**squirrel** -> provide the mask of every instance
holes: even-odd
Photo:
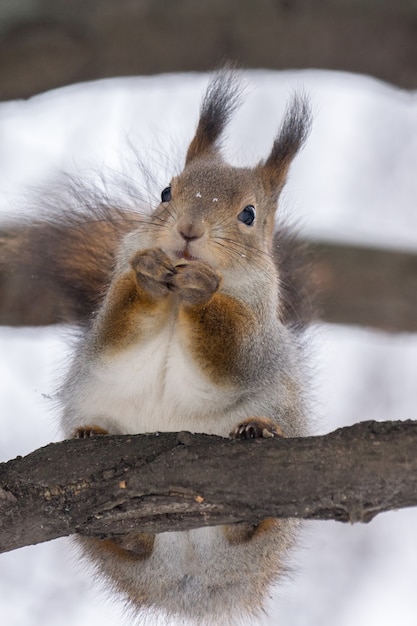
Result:
[[[24,280],[27,266],[51,294],[56,288],[67,304],[53,316],[83,324],[86,329],[60,393],[63,432],[67,438],[185,430],[241,439],[303,436],[306,432],[305,402],[306,386],[302,332],[307,317],[302,273],[293,236],[275,220],[278,202],[292,161],[306,140],[311,123],[308,105],[304,97],[294,95],[268,157],[252,168],[231,166],[222,157],[220,143],[224,129],[239,103],[239,89],[235,71],[225,69],[214,74],[203,100],[196,132],[188,148],[183,170],[162,190],[160,204],[147,216],[127,210],[98,206],[89,214],[76,214],[10,227],[0,233],[0,277],[6,263],[15,260],[18,274]],[[285,558],[293,541],[295,521],[267,519],[256,525],[231,525],[157,534],[135,532],[113,539],[79,538],[80,545],[101,574],[136,610],[159,610],[166,615],[190,619],[196,624],[232,624],[247,616],[259,616],[272,584],[285,569]],[[34,254],[48,240],[56,266]]]

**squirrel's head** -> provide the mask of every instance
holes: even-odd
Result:
[[[223,70],[216,74],[210,83],[203,101],[196,133],[189,146],[184,169],[161,193],[161,203],[152,216],[153,223],[159,226],[157,237],[159,246],[175,259],[200,259],[221,270],[238,263],[241,267],[243,258],[258,262],[271,258],[272,239],[279,195],[284,185],[291,162],[303,144],[310,129],[310,115],[306,99],[299,97],[294,97],[288,109],[269,156],[253,168],[238,168],[225,163],[221,154],[219,144],[223,131],[241,98],[235,71]]]

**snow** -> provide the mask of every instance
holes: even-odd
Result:
[[[297,218],[306,236],[412,250],[417,249],[417,176],[417,96],[365,76],[308,70],[296,72],[248,72],[244,104],[229,127],[225,150],[230,161],[241,165],[253,163],[267,155],[289,97],[295,90],[308,94],[315,115],[311,139],[293,166],[284,199],[283,211]],[[38,187],[54,181],[57,170],[74,171],[99,182],[98,171],[111,175],[122,170],[147,190],[150,202],[179,170],[197,119],[199,103],[208,78],[204,75],[179,74],[98,81],[64,88],[23,101],[0,104],[0,209],[4,215],[17,213]],[[276,588],[263,624],[294,626],[370,626],[415,625],[417,609],[415,589],[417,542],[417,510],[405,510],[381,515],[365,526],[318,522],[307,523],[291,563],[291,577]],[[319,325],[312,333],[311,369],[314,387],[314,431],[320,434],[363,419],[416,419],[417,335],[387,335],[362,329]],[[76,559],[69,541],[64,539],[0,555],[0,622],[9,626],[106,626],[133,623],[118,602],[110,600]],[[0,411],[3,421],[0,456],[3,461],[60,438],[52,399],[72,351],[66,329],[0,329]],[[134,169],[138,158],[126,145],[133,145],[153,172],[155,181]]]

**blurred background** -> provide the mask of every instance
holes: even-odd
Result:
[[[249,71],[247,99],[230,127],[226,150],[231,161],[252,163],[267,153],[290,93],[298,89],[310,94],[314,116],[313,133],[303,153],[295,160],[282,201],[283,209],[300,222],[300,233],[315,252],[315,276],[322,292],[317,322],[309,339],[313,389],[312,431],[318,434],[365,419],[417,419],[417,392],[417,0],[175,0],[1,0],[0,9],[0,217],[30,205],[31,195],[52,184],[59,169],[88,177],[92,171],[128,172],[140,185],[140,174],[130,162],[126,144],[132,142],[155,168],[155,198],[170,179],[172,163],[177,171],[193,132],[208,72],[228,58]],[[416,626],[417,607],[415,584],[417,576],[417,509],[379,515],[371,524],[350,526],[328,522],[307,523],[292,561],[290,578],[276,589],[262,625],[309,626]],[[108,626],[133,624],[121,606],[93,583],[90,573],[79,565],[66,539],[0,555],[0,623],[8,626]],[[14,328],[2,291],[0,266],[0,461],[24,454],[60,436],[53,396],[71,355],[72,345],[67,329],[54,325],[41,328]],[[33,324],[46,324],[48,304],[35,293],[30,296]],[[146,624],[162,624],[161,620],[148,618]]]
[[[225,58],[232,59],[247,68],[293,69],[310,67],[365,73],[406,88],[414,88],[417,83],[417,0],[244,0],[177,0],[170,2],[163,0],[3,0],[0,4],[0,99],[7,100],[24,97],[71,83],[108,77],[166,72],[211,70]]]

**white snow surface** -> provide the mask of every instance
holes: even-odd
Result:
[[[253,163],[267,155],[289,97],[295,91],[302,91],[310,96],[315,119],[309,142],[292,167],[281,210],[297,219],[305,236],[411,250],[417,249],[417,96],[367,77],[333,72],[308,70],[295,72],[245,72],[247,87],[242,107],[228,129],[225,153],[232,162],[241,165]],[[0,104],[0,210],[3,215],[18,214],[40,187],[53,184],[59,170],[72,172],[100,183],[98,172],[111,176],[121,171],[146,188],[149,203],[158,198],[161,190],[181,168],[186,148],[193,134],[207,75],[177,74],[98,81],[63,88],[27,100]],[[299,547],[292,557],[290,578],[275,588],[263,624],[293,626],[393,626],[414,626],[417,622],[417,556],[416,509],[382,514],[368,525],[343,525],[330,522],[306,522]],[[314,388],[314,432],[319,434],[360,420],[416,418],[417,335],[388,335],[372,331],[322,324],[312,332],[311,371]],[[6,626],[128,626],[135,622],[117,601],[110,600],[75,557],[69,540],[59,540],[0,555],[0,623]],[[53,397],[71,355],[71,342],[66,328],[14,329],[0,328],[0,413],[2,417],[0,460],[7,460],[60,438]],[[154,181],[140,173],[131,145],[154,174]],[[163,624],[160,619],[148,618],[146,624]]]

